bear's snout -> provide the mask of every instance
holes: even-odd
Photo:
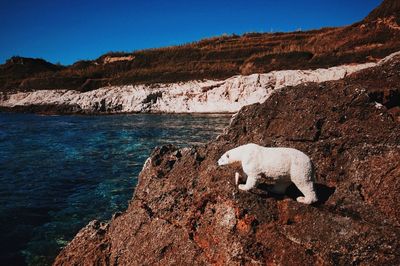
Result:
[[[222,166],[228,164],[228,161],[226,157],[224,156],[223,156],[217,161],[219,162],[217,162],[219,166]]]

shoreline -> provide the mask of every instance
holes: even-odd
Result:
[[[392,57],[393,53],[376,63],[357,64],[337,66],[325,69],[307,70],[288,70],[274,71],[262,74],[242,75],[237,75],[224,80],[197,80],[167,84],[139,85],[112,86],[100,88],[92,91],[82,92],[67,90],[39,90],[27,92],[7,93],[0,93],[0,111],[30,113],[53,114],[95,114],[101,115],[105,114],[154,113],[163,113],[180,114],[193,113],[216,114],[235,114],[243,107],[257,103],[262,103],[277,91],[285,87],[296,86],[302,84],[320,83],[328,81],[340,80],[356,72],[376,66]]]
[[[177,115],[182,116],[186,115],[191,116],[217,115],[230,116],[234,115],[238,112],[178,112],[171,113],[165,112],[116,112],[112,113],[102,112],[94,112],[90,113],[80,112],[72,113],[54,112],[43,112],[37,111],[33,112],[28,110],[33,106],[21,106],[8,107],[0,106],[0,114],[4,113],[13,114],[33,114],[47,116],[59,116],[63,115],[68,116],[112,116],[135,115]],[[34,105],[38,108],[43,107],[40,105]]]

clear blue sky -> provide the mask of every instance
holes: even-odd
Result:
[[[381,3],[381,0],[275,0],[200,0],[142,0],[121,1],[117,0],[0,0],[0,64],[13,55],[42,58],[54,63],[70,64],[80,59],[94,59],[109,51],[132,51],[140,49],[181,44],[205,38],[225,34],[252,32],[286,31],[314,29],[329,26],[347,25],[360,20]]]

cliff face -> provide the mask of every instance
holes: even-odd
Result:
[[[398,195],[400,188],[400,122],[397,116],[399,109],[400,56],[395,56],[381,65],[358,72],[342,80],[322,83],[310,83],[279,90],[263,103],[244,107],[232,120],[230,125],[220,137],[204,146],[180,149],[170,146],[157,148],[146,162],[141,173],[134,197],[126,211],[115,215],[108,225],[94,221],[80,231],[74,239],[57,257],[55,265],[86,265],[101,264],[124,265],[180,265],[184,264],[251,265],[265,264],[272,265],[396,265],[400,264],[400,201]],[[320,202],[312,206],[300,204],[293,200],[301,193],[293,186],[288,188],[285,198],[267,192],[268,180],[250,192],[238,191],[234,183],[234,173],[241,170],[239,165],[219,167],[215,162],[227,150],[250,141],[265,146],[283,146],[297,148],[310,155],[316,167],[317,181],[316,187]]]
[[[126,86],[107,87],[87,92],[82,92],[66,90],[42,90],[30,92],[6,93],[0,93],[0,108],[12,111],[23,111],[47,113],[108,113],[141,112],[186,113],[192,113],[201,112],[205,113],[230,112],[236,112],[243,106],[259,102],[263,102],[275,91],[286,86],[292,86],[307,82],[321,82],[331,80],[337,80],[357,71],[377,65],[373,63],[366,63],[368,64],[338,66],[327,69],[307,70],[292,70],[276,71],[264,74],[255,74],[247,76],[237,76],[221,81],[210,80],[202,81],[192,81],[179,83]]]
[[[34,65],[20,69],[20,65],[14,62],[0,66],[0,91],[29,91],[45,89],[60,89],[88,91],[108,86],[115,86],[160,83],[173,83],[191,80],[210,79],[217,79],[222,80],[237,75],[245,75],[292,69],[309,69],[326,68],[351,63],[374,62],[400,49],[400,33],[398,0],[386,0],[364,20],[349,26],[337,28],[330,28],[301,32],[275,33],[250,33],[240,36],[236,35],[211,38],[192,43],[179,46],[139,51],[131,53],[110,53],[91,61],[80,61],[70,66],[56,69],[54,65],[50,68],[39,68],[39,64]],[[9,72],[9,68],[18,68],[18,72]]]

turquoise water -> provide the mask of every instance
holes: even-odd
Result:
[[[124,210],[132,196],[138,174],[151,151],[156,146],[170,143],[180,146],[194,145],[207,142],[219,134],[228,123],[230,116],[216,115],[127,115],[101,116],[42,116],[30,114],[14,114],[0,113],[0,265],[49,265],[62,247],[66,245],[80,229],[93,219],[108,220],[114,212]]]

